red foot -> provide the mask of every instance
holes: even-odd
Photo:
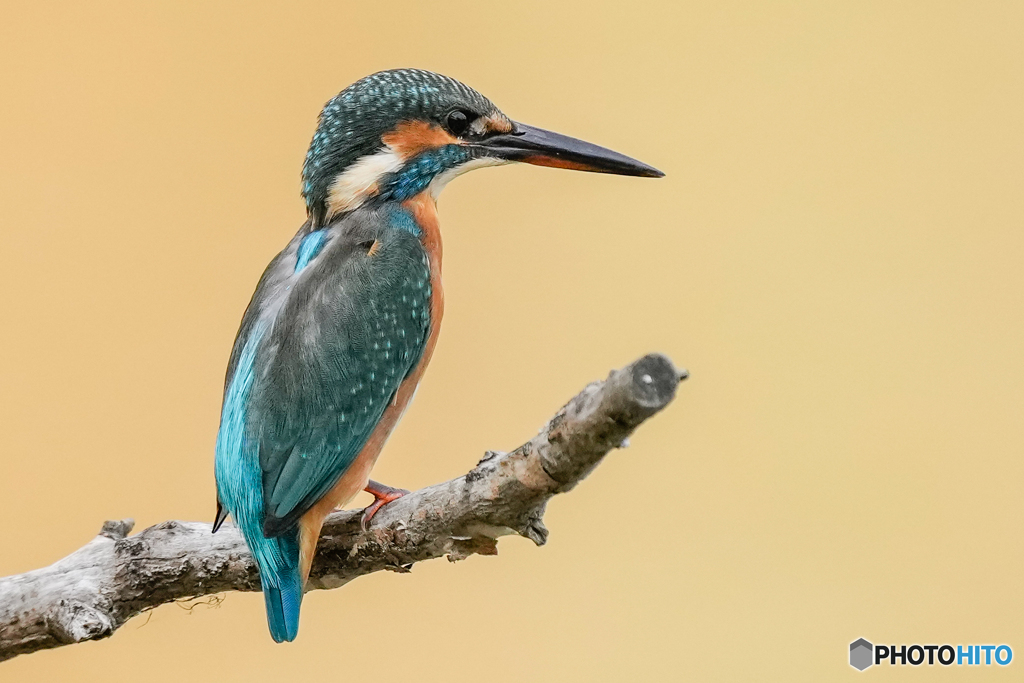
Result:
[[[361,526],[364,531],[368,530],[370,522],[375,514],[385,505],[409,493],[407,490],[389,487],[369,479],[367,486],[364,490],[374,496],[375,500],[371,505],[365,508],[361,520]]]

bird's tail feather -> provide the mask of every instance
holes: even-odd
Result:
[[[272,576],[261,577],[266,608],[269,629],[274,640],[279,643],[293,641],[297,636],[300,610],[304,589],[302,572],[299,563],[297,539],[290,534],[274,539],[267,539],[277,542],[287,563]]]

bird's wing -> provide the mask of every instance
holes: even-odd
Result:
[[[247,437],[258,443],[263,480],[264,533],[271,537],[285,532],[339,481],[366,443],[401,384],[422,358],[430,326],[430,276],[428,256],[416,236],[404,230],[384,229],[370,221],[330,235],[326,245],[280,294],[284,300],[259,348],[254,383],[248,406]],[[302,265],[302,249],[300,245],[298,265]]]

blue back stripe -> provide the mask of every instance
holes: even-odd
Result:
[[[311,233],[305,236],[298,247],[295,269],[296,273],[305,268],[309,263],[322,249],[326,242],[327,234],[327,230],[323,229]]]

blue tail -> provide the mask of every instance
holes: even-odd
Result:
[[[257,563],[265,599],[269,629],[276,642],[293,641],[297,635],[304,584],[299,563],[298,529],[293,528],[278,536],[266,538],[263,527],[262,472],[260,465],[259,442],[247,432],[247,408],[251,389],[256,376],[255,366],[257,349],[266,325],[258,320],[248,334],[225,394],[220,427],[217,438],[215,468],[219,509],[216,527],[223,521],[224,509],[230,513]],[[240,332],[235,352],[242,337]]]
[[[304,589],[298,558],[298,547],[294,530],[284,536],[266,540],[272,543],[276,542],[286,563],[275,571],[261,566],[261,578],[265,600],[268,623],[272,637],[277,642],[289,642],[295,639],[298,631],[300,610]]]
[[[264,593],[269,629],[274,640],[279,643],[293,641],[297,636],[299,621],[300,608],[303,592],[301,580],[297,572],[293,572],[287,577],[281,577],[283,585],[277,588],[264,588]]]

